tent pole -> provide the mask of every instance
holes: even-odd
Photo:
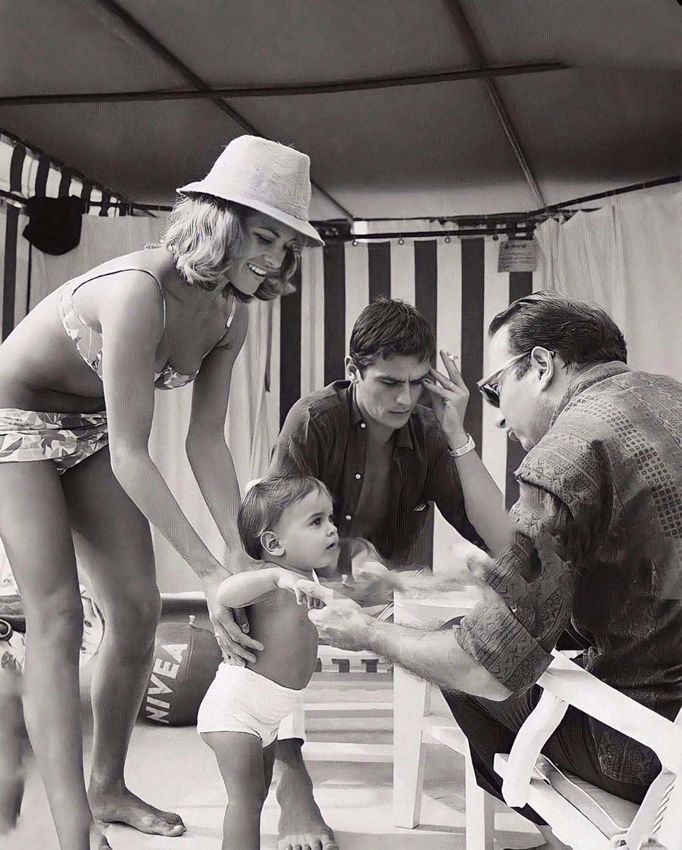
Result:
[[[544,208],[546,201],[534,175],[517,132],[494,80],[490,78],[484,78],[483,82],[516,158],[522,170],[531,192],[537,203]],[[465,42],[466,46],[475,62],[481,67],[485,67],[486,63],[479,43],[461,6],[459,0],[448,0],[448,6],[451,12],[457,30]]]
[[[11,96],[0,97],[0,106],[39,105],[61,103],[103,103],[189,100],[206,99],[209,93],[224,99],[311,95],[385,89],[409,86],[431,85],[446,82],[455,82],[482,78],[540,73],[568,69],[568,65],[561,62],[530,63],[480,68],[469,68],[448,72],[390,77],[381,77],[329,82],[320,84],[306,83],[284,86],[226,87],[213,87],[206,90],[146,90],[88,93],[67,93]]]

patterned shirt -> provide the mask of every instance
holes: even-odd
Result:
[[[612,362],[593,367],[576,378],[559,404],[549,431],[528,454],[516,472],[521,495],[512,512],[517,527],[511,547],[493,564],[488,581],[506,602],[484,602],[463,620],[457,636],[462,647],[511,690],[517,692],[533,685],[551,661],[551,651],[561,631],[569,622],[585,641],[584,666],[598,678],[650,708],[673,719],[682,705],[682,385],[668,377],[631,371],[623,363]],[[607,775],[624,782],[651,782],[659,766],[652,751],[593,719],[592,728],[602,769]]]
[[[418,404],[405,426],[394,433],[389,498],[384,526],[368,537],[383,557],[395,564],[411,564],[420,562],[416,552],[423,543],[422,538],[431,503],[435,503],[446,520],[471,541],[480,542],[465,513],[462,489],[454,460],[450,455],[447,440],[431,410]],[[350,381],[338,381],[301,399],[292,406],[278,438],[270,468],[270,474],[310,474],[324,481],[335,500],[335,515],[340,537],[355,537],[354,520],[363,484],[367,447],[367,426],[355,402]]]

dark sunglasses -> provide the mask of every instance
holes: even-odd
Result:
[[[528,351],[515,356],[508,361],[500,368],[488,376],[477,382],[477,386],[485,401],[493,407],[498,408],[500,404],[499,381],[505,371],[525,357],[527,357],[532,352]]]

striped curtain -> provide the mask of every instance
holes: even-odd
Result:
[[[329,242],[324,248],[304,249],[296,293],[273,303],[273,341],[268,398],[269,432],[276,435],[290,407],[298,398],[344,376],[343,356],[347,353],[351,329],[360,311],[377,296],[400,298],[418,307],[436,330],[438,347],[457,355],[464,379],[471,390],[485,372],[484,337],[491,318],[515,299],[534,291],[533,273],[497,273],[498,242],[491,237],[461,238],[444,236],[417,240],[397,239],[382,241]],[[510,505],[518,498],[513,473],[524,455],[519,444],[508,442],[505,434],[494,426],[494,412],[474,389],[470,397],[466,426],[480,450],[483,460]],[[447,526],[439,515],[435,519],[434,559],[447,556]],[[409,230],[426,229],[411,221]]]
[[[35,195],[52,197],[77,196],[88,202],[101,202],[102,206],[89,207],[89,215],[111,217],[119,215],[119,208],[107,205],[109,201],[118,200],[118,196],[95,186],[80,175],[34,151],[15,139],[0,133],[0,189],[20,198],[28,198]],[[1,338],[5,339],[14,327],[35,304],[31,289],[31,246],[21,235],[29,219],[23,213],[21,205],[0,196],[0,266],[3,276],[2,297],[0,301],[0,318]]]

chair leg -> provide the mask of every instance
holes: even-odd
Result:
[[[466,850],[493,850],[494,844],[494,799],[477,785],[476,778],[471,759],[469,747],[467,746],[464,753],[465,763],[465,828],[466,832],[465,841]]]
[[[419,824],[424,776],[424,751],[422,731],[422,718],[429,712],[430,694],[430,686],[421,680],[416,681],[397,665],[394,669],[394,806],[396,827],[413,828]]]

